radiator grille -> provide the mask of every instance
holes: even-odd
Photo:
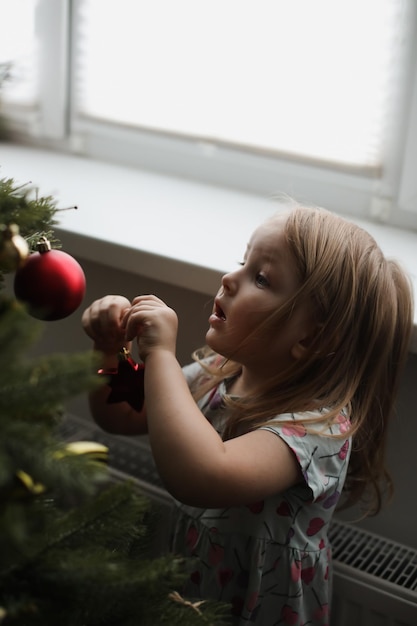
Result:
[[[387,540],[380,536],[347,524],[335,521],[332,525],[329,534],[332,546],[334,560],[360,571],[412,591],[417,591],[417,551],[399,543]]]
[[[332,626],[407,626],[417,626],[417,551],[409,547],[346,523],[334,521],[329,532],[333,552],[334,566],[332,609]]]

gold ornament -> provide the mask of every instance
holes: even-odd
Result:
[[[22,265],[29,254],[29,248],[27,242],[19,233],[19,227],[15,224],[5,225],[1,224],[0,227],[0,270],[5,271],[13,271]]]
[[[23,471],[20,470],[15,473],[17,478],[21,484],[30,494],[34,495],[38,495],[44,492],[45,488],[43,484],[34,481],[30,475]]]
[[[53,455],[55,459],[61,459],[70,455],[78,455],[89,459],[90,462],[94,462],[100,464],[107,464],[109,451],[106,446],[94,441],[76,441],[67,443],[61,450],[56,451]],[[18,470],[15,475],[18,480],[20,487],[24,487],[25,492],[32,495],[39,495],[45,492],[45,486],[41,483],[34,481],[32,477],[22,470]],[[24,491],[19,491],[18,495],[22,496]]]
[[[70,455],[80,455],[85,457],[92,461],[106,463],[108,462],[108,448],[103,444],[93,441],[76,441],[67,443],[62,451],[55,452],[55,458],[61,458]]]

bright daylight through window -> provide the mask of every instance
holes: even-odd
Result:
[[[84,115],[115,122],[251,147],[260,150],[299,155],[371,168],[380,166],[386,120],[392,100],[393,72],[401,52],[401,3],[384,0],[319,1],[295,0],[291,2],[272,0],[213,0],[203,3],[192,0],[116,1],[88,0],[81,3],[76,61],[78,84],[78,112]]]

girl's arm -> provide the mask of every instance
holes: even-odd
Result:
[[[82,324],[85,331],[93,341],[93,348],[101,354],[101,369],[106,370],[117,368],[119,363],[118,353],[124,347],[130,350],[131,343],[126,341],[124,330],[121,325],[121,321],[125,313],[131,306],[129,300],[121,296],[107,296],[94,302],[84,312],[82,318]],[[89,404],[92,417],[100,427],[111,433],[125,435],[135,435],[147,433],[146,411],[145,407],[139,412],[135,411],[127,402],[108,403],[108,400],[112,390],[108,385],[104,385],[89,393]]]
[[[192,397],[180,366],[175,356],[177,325],[176,314],[160,300],[153,296],[145,296],[134,299],[130,310],[125,314],[126,338],[131,340],[137,337],[140,356],[145,362],[145,391],[150,441],[154,458],[159,472],[169,492],[177,499],[187,504],[204,507],[218,507],[252,503],[288,488],[301,480],[300,468],[290,448],[276,435],[267,431],[257,430],[224,442],[199,409]]]

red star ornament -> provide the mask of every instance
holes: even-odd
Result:
[[[128,350],[124,348],[119,355],[119,363],[117,368],[106,369],[100,369],[97,374],[106,376],[110,378],[108,385],[111,387],[111,392],[107,400],[109,404],[127,401],[131,407],[137,411],[142,409],[144,401],[144,365],[136,363],[131,356]]]

